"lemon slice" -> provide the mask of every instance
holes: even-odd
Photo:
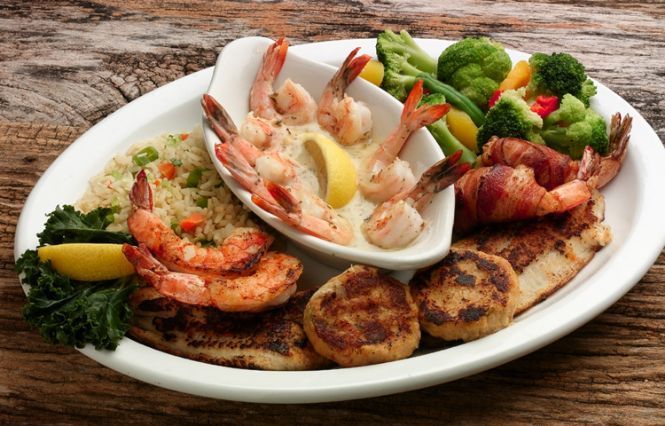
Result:
[[[122,252],[122,244],[114,244],[72,243],[66,244],[43,246],[38,249],[38,255],[41,261],[50,260],[54,270],[61,274],[76,280],[85,281],[97,281],[114,279],[133,274],[134,269],[131,263],[127,260]]]
[[[359,75],[362,78],[368,81],[377,86],[381,85],[384,75],[384,67],[382,63],[376,60],[372,59],[365,66]]]
[[[305,147],[313,159],[317,168],[322,188],[325,188],[325,201],[334,208],[340,208],[347,204],[353,197],[357,189],[357,177],[355,167],[348,153],[335,142],[326,137],[321,134],[315,133],[308,133],[304,135]]]

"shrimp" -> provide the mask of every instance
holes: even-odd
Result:
[[[267,250],[273,240],[271,236],[257,229],[251,228],[239,228],[233,231],[223,242],[219,247],[200,247],[181,238],[153,212],[152,191],[147,181],[145,170],[141,170],[136,176],[136,180],[130,193],[130,199],[132,203],[132,211],[127,220],[129,231],[138,242],[142,243],[164,263],[174,270],[189,272],[206,273],[216,273],[232,271],[243,271],[253,267]]]
[[[237,180],[246,188],[263,192],[262,197],[271,198],[259,187],[262,185],[261,181],[253,181],[256,171],[261,178],[274,181],[278,183],[285,183],[296,178],[296,164],[275,149],[262,150],[241,136],[225,109],[211,95],[203,94],[202,103],[205,117],[223,144],[215,145],[216,155],[227,167]],[[254,173],[250,168],[256,169]]]
[[[302,272],[302,265],[298,259],[289,255],[270,251],[260,259],[255,268],[250,274],[206,274],[202,275],[172,271],[152,255],[145,245],[141,244],[137,247],[124,243],[123,252],[129,261],[133,264],[138,275],[161,294],[186,304],[201,306],[211,306],[223,311],[234,312],[258,312],[285,303],[296,290],[297,280]]]
[[[277,200],[277,204],[269,202],[257,194],[252,194],[252,201],[260,207],[274,215],[286,223],[299,230],[313,236],[343,245],[347,245],[353,240],[353,231],[348,221],[339,215],[329,206],[316,197],[297,198],[288,189],[273,182],[266,182],[267,187],[273,199]],[[308,206],[317,210],[314,214],[305,212],[302,206]]]
[[[549,190],[538,183],[533,169],[522,164],[512,167],[501,164],[473,169],[460,178],[455,184],[456,200],[455,231],[464,232],[479,224],[495,223],[520,220],[538,217],[553,213],[562,213],[588,201],[591,197],[593,186],[587,182],[600,170],[600,158],[591,148],[586,147],[576,178]]]
[[[252,193],[255,204],[300,230],[343,245],[349,244],[353,236],[349,223],[298,178],[297,166],[293,161],[277,152],[266,152],[260,150],[239,136],[230,118],[222,106],[209,95],[204,95],[202,101],[205,116],[222,143],[215,145],[215,154],[226,167],[240,185]]]
[[[383,202],[415,185],[416,179],[407,162],[398,158],[399,153],[413,132],[440,119],[450,108],[449,104],[435,105],[428,105],[417,108],[423,94],[423,83],[420,79],[414,86],[405,102],[399,125],[364,163],[361,170],[359,184],[361,190],[367,199],[377,202]]]
[[[239,133],[243,138],[259,149],[264,150],[270,149],[277,150],[281,148],[283,141],[286,136],[282,127],[273,126],[270,121],[256,116],[251,111],[243,122],[240,128]]]
[[[534,170],[534,175],[538,184],[549,190],[576,179],[580,166],[580,161],[574,161],[568,156],[558,152],[546,146],[515,138],[498,138],[494,137],[484,145],[481,160],[482,164],[486,166],[501,164],[514,167],[520,164],[527,166]],[[596,174],[589,179],[588,184],[594,188],[601,188],[617,175],[627,152],[627,146],[629,141],[632,119],[629,115],[622,119],[621,114],[617,113],[612,116],[610,136],[610,151],[608,155],[600,158],[599,169]]]
[[[316,113],[316,103],[308,92],[300,85],[288,79],[283,84],[275,93],[273,85],[284,64],[288,48],[288,42],[282,37],[270,46],[264,55],[263,60],[251,89],[249,101],[251,111],[258,117],[269,120],[282,120],[288,124],[303,124],[313,121]]]
[[[346,88],[360,73],[370,59],[370,55],[362,55],[354,59],[360,48],[356,48],[349,55],[327,85],[318,104],[317,117],[319,125],[336,137],[341,144],[350,145],[358,142],[365,138],[371,131],[372,127],[371,112],[366,105],[345,94]]]
[[[457,164],[463,151],[459,151],[438,162],[425,171],[416,185],[412,188],[394,196],[376,207],[374,211],[362,229],[369,242],[383,248],[388,249],[403,247],[412,242],[423,230],[425,226],[425,222],[421,214],[429,203],[434,195],[452,184],[470,168],[468,163]]]

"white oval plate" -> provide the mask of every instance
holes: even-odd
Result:
[[[243,401],[279,403],[299,403],[333,401],[376,396],[411,390],[446,382],[486,370],[531,352],[569,333],[606,309],[628,291],[646,272],[665,245],[665,227],[662,223],[662,213],[665,209],[665,150],[656,134],[636,110],[604,85],[598,83],[598,94],[593,100],[593,107],[607,118],[616,110],[634,116],[631,145],[621,174],[603,190],[606,198],[606,221],[612,228],[614,239],[566,286],[544,302],[517,318],[510,327],[476,341],[394,362],[363,367],[301,372],[269,372],[220,367],[170,355],[125,338],[114,352],[96,350],[89,345],[80,350],[83,354],[110,368],[151,384],[197,395]],[[108,159],[137,141],[163,133],[188,130],[201,119],[199,98],[207,89],[213,72],[209,68],[161,87],[123,107],[90,129],[59,156],[38,182],[26,202],[18,223],[15,242],[15,257],[37,245],[36,234],[42,230],[46,214],[60,204],[75,202],[86,190],[89,178],[101,171]],[[361,46],[364,53],[374,54],[374,39],[316,43],[292,47],[292,52],[337,66],[353,47]],[[434,57],[451,42],[432,40],[418,41]],[[305,269],[315,276],[328,275],[334,271],[306,260]],[[529,58],[527,54],[509,51],[513,61]]]

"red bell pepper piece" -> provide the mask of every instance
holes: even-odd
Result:
[[[537,114],[542,118],[546,118],[551,113],[558,109],[559,105],[559,100],[557,96],[537,96],[535,102],[531,106],[531,110]]]
[[[492,108],[500,98],[503,92],[504,91],[500,89],[496,89],[498,90],[494,91],[490,98],[489,97],[488,106],[490,108]]]

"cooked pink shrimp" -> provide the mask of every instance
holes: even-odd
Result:
[[[276,152],[259,150],[239,136],[230,118],[222,106],[215,99],[208,95],[204,95],[202,101],[204,112],[209,123],[223,143],[215,145],[216,156],[226,167],[240,185],[252,193],[255,204],[301,230],[312,228],[308,232],[337,243],[345,245],[351,242],[353,236],[348,222],[298,178],[296,170],[298,166],[289,159]],[[274,188],[281,188],[287,195]],[[280,195],[279,199],[275,198],[275,194]]]
[[[132,203],[132,211],[127,220],[129,231],[138,242],[145,244],[152,253],[164,263],[174,270],[202,273],[216,273],[232,271],[243,271],[254,266],[266,251],[273,240],[271,236],[257,229],[251,228],[239,228],[233,231],[231,235],[227,237],[219,247],[200,247],[181,238],[153,212],[152,190],[148,184],[145,171],[141,170],[136,176],[136,180],[130,193],[130,199]]]
[[[288,124],[303,124],[313,121],[316,111],[316,103],[308,92],[300,85],[288,79],[283,84],[275,93],[273,85],[284,64],[288,48],[288,43],[283,37],[270,46],[264,55],[263,60],[250,92],[250,110],[258,117],[270,120],[282,120]]]
[[[276,216],[286,223],[301,231],[320,238],[343,245],[347,245],[353,240],[353,231],[348,221],[334,212],[329,206],[318,203],[316,199],[298,198],[291,193],[288,189],[272,182],[265,183],[273,199],[277,200],[278,204],[271,203],[256,194],[252,195],[253,202],[265,210]],[[305,212],[304,206],[318,210],[314,214]]]
[[[240,127],[239,133],[243,138],[251,143],[259,149],[264,150],[268,149],[279,150],[286,135],[282,127],[272,125],[270,121],[256,116],[250,112]]]
[[[436,105],[428,105],[417,108],[423,94],[423,83],[420,79],[414,86],[405,102],[398,127],[394,130],[367,160],[363,165],[359,179],[360,188],[366,198],[376,202],[381,202],[387,200],[397,194],[411,188],[417,182],[408,163],[400,159],[398,155],[411,134],[422,127],[433,123],[446,114],[450,107],[448,104]]]
[[[136,246],[123,244],[123,252],[129,261],[133,264],[138,275],[151,285],[161,294],[186,304],[215,307],[223,311],[234,312],[258,312],[285,303],[296,290],[297,280],[302,272],[302,265],[297,258],[282,253],[270,252],[262,257],[251,274],[233,274],[201,275],[171,271],[154,257],[144,245]]]
[[[337,138],[342,145],[351,145],[364,139],[371,131],[372,127],[371,112],[366,105],[345,94],[346,88],[360,73],[371,57],[367,55],[362,55],[354,59],[359,47],[352,51],[327,85],[318,104],[317,118],[320,125]]]
[[[414,187],[395,196],[379,205],[368,220],[363,226],[363,231],[369,242],[383,248],[388,249],[403,247],[412,242],[423,230],[425,226],[425,222],[421,215],[422,212],[429,203],[433,195],[451,185],[471,167],[466,163],[456,164],[461,156],[461,150],[440,161],[425,171],[418,182]]]

